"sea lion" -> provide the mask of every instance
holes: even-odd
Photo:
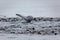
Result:
[[[32,18],[34,17],[30,16],[25,17],[19,14],[15,14],[18,16],[24,19],[24,21],[25,19],[27,23],[28,21],[28,23],[32,21],[34,19]]]

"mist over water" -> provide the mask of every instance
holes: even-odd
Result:
[[[11,16],[13,17],[17,15],[15,15],[16,13],[26,16],[31,15],[37,17],[35,16],[42,17],[60,17],[60,0],[0,0],[0,15],[4,15],[8,17],[12,17]]]

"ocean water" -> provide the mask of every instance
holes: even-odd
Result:
[[[25,34],[0,34],[0,40],[60,40],[60,35],[37,35]]]
[[[4,27],[8,27],[8,29],[5,30],[5,32],[3,31],[2,32],[0,31],[0,38],[1,40],[60,40],[60,33],[58,33],[58,35],[53,35],[51,34],[51,35],[44,35],[42,34],[41,36],[40,34],[30,34],[30,33],[23,33],[23,34],[18,34],[18,32],[27,32],[25,30],[29,28],[33,28],[34,26],[35,30],[41,31],[40,30],[45,30],[45,29],[49,29],[49,26],[52,26],[52,28],[50,30],[51,30],[56,27],[55,26],[57,26],[56,29],[60,29],[59,25],[60,26],[60,21],[58,22],[57,21],[38,21],[36,22],[36,21],[33,21],[31,23],[27,23],[22,21],[16,21],[16,22],[0,22],[0,27],[3,27],[4,28]],[[7,30],[11,30],[12,32],[16,32],[16,34],[13,33],[8,33],[8,31]],[[46,30],[47,32],[49,32],[49,30]],[[41,27],[45,27],[45,29]],[[13,27],[12,25],[14,25]],[[32,32],[33,30],[31,30]],[[20,27],[22,27],[20,28]],[[13,30],[13,29],[15,29]],[[14,31],[14,30],[16,30]]]

